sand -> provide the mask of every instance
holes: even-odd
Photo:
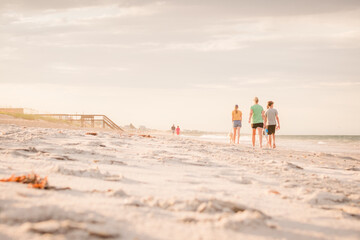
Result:
[[[19,175],[34,172],[42,176],[48,176],[49,184],[58,190],[45,190],[28,188],[27,184],[0,182],[0,239],[188,239],[360,239],[360,154],[333,154],[325,152],[313,152],[279,147],[275,150],[253,148],[246,145],[234,145],[207,142],[176,136],[152,134],[153,138],[114,132],[98,131],[96,136],[86,135],[87,130],[75,129],[30,127],[2,123],[0,127],[0,178],[6,178],[13,174]]]

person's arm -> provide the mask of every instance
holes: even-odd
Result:
[[[267,116],[265,113],[264,120],[264,128],[266,128]]]
[[[250,124],[252,116],[253,115],[253,111],[254,110],[250,109],[249,122]]]
[[[265,112],[263,110],[262,112],[261,115],[262,113],[262,118],[264,122],[263,125],[264,123],[264,127],[266,123],[265,118]]]
[[[232,121],[234,121],[234,112],[232,112]]]
[[[276,119],[278,123],[277,129],[280,129],[280,123],[278,115],[276,115]]]

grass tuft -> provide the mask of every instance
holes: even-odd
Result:
[[[42,120],[55,123],[63,123],[70,124],[68,121],[60,119],[58,119],[50,117],[45,117],[37,115],[32,114],[16,113],[4,112],[0,112],[0,114],[11,116],[15,118],[25,119],[28,120]]]

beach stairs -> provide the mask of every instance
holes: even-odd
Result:
[[[105,115],[99,114],[33,114],[43,117],[47,117],[54,118],[65,121],[69,121],[71,123],[80,124],[81,127],[90,127],[94,128],[97,127],[108,128],[119,131],[125,131],[121,128],[109,118]]]
[[[125,131],[116,124],[109,118],[107,116],[103,115],[103,128],[105,128],[105,125],[109,126],[110,128],[116,130],[123,131]]]

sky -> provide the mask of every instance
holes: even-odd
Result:
[[[231,131],[231,112],[237,103],[244,115],[242,133],[249,133],[251,129],[248,120],[250,107],[255,96],[259,97],[261,106],[266,107],[266,101],[272,100],[279,113],[282,134],[360,134],[360,1],[356,0],[271,0],[162,0],[58,0],[0,0],[0,107],[22,107],[35,109],[42,113],[72,113],[105,114],[119,125],[131,124],[158,129],[169,129],[173,123],[184,129],[211,131]]]

